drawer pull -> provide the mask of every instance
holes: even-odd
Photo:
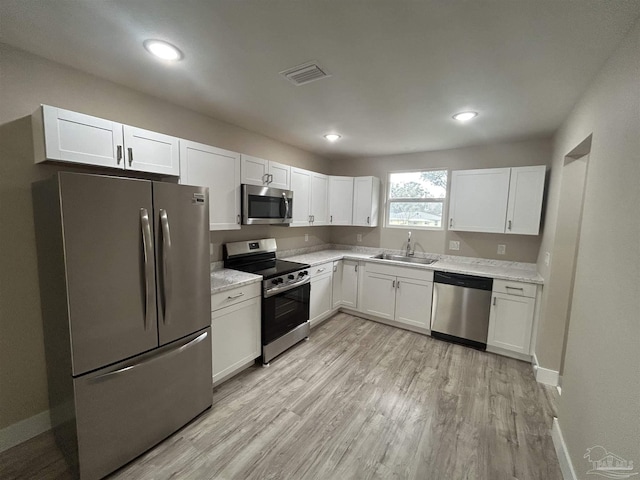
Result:
[[[230,300],[238,298],[242,296],[244,296],[244,292],[241,292],[235,295],[229,296],[227,298]]]
[[[524,288],[520,287],[517,287],[505,286],[506,289],[516,290],[524,292]]]
[[[325,271],[326,269],[324,268],[320,268],[322,269],[317,269],[317,272],[315,273],[320,273]]]

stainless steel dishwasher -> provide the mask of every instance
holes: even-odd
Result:
[[[433,337],[466,345],[482,350],[486,349],[487,336],[491,303],[493,279],[489,278],[435,271],[434,275],[431,332]]]

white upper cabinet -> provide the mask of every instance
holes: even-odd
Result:
[[[49,160],[124,169],[123,148],[123,131],[122,124],[99,118],[46,105],[42,105],[33,115],[32,120],[34,139],[35,162],[38,163]]]
[[[511,168],[511,173],[505,233],[514,234],[523,234],[536,235],[539,233],[545,178],[546,168],[543,164],[542,166],[521,167]]]
[[[126,157],[125,169],[159,174],[163,175],[180,176],[179,151],[179,142],[178,138],[130,126],[124,125],[124,143],[126,150]]]
[[[48,160],[74,163],[175,176],[179,175],[179,163],[178,138],[145,130],[104,119],[45,105],[43,105],[32,117],[34,140],[35,163]]]
[[[291,171],[291,189],[293,192],[293,198],[292,221],[290,225],[293,227],[300,226],[311,226],[311,182],[312,172],[292,166]]]
[[[319,226],[328,224],[328,189],[329,177],[325,175],[294,167],[291,167],[291,189],[294,193],[293,202],[293,213],[291,226]]]
[[[449,209],[449,230],[496,233],[529,234],[538,235],[544,186],[545,166],[526,167],[465,170],[452,171],[451,197]]]
[[[329,176],[311,171],[311,185],[310,206],[310,210],[313,226],[329,225]],[[295,203],[295,196],[294,198],[294,205]]]
[[[449,230],[498,233],[504,233],[509,188],[510,168],[497,168],[492,169],[462,170],[452,172],[451,198],[449,210]]]
[[[378,219],[380,192],[380,180],[376,177],[368,176],[366,177],[355,177],[354,184],[353,225],[362,226],[374,227],[378,225]]]
[[[241,171],[242,179],[240,183],[261,186],[265,186],[287,190],[291,189],[291,167],[286,165],[255,157],[241,154]]]
[[[329,179],[329,223],[332,225],[352,225],[353,217],[353,195],[354,177],[332,176]]]
[[[240,229],[240,154],[206,145],[185,140],[180,140],[180,184],[204,186],[209,188],[209,200],[210,230],[227,230]]]

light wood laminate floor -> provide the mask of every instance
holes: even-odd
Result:
[[[254,367],[214,389],[212,409],[150,451],[112,475],[110,479],[377,479],[457,480],[462,479],[524,479],[562,480],[550,434],[551,422],[555,412],[555,390],[536,383],[530,364],[455,345],[341,313],[312,331],[311,341],[301,343],[271,363],[270,368]],[[71,477],[53,442],[51,433],[45,433],[0,455],[0,479],[65,479]]]

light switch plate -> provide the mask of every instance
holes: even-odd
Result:
[[[362,242],[362,235],[363,234],[359,233],[357,235],[357,240],[358,242]]]
[[[308,242],[309,238],[309,236],[310,235],[306,234],[304,236],[304,241],[307,242]]]
[[[450,241],[449,244],[449,249],[452,250],[459,250],[460,248],[460,242],[458,241]]]
[[[506,253],[506,245],[502,244],[499,244],[497,250],[497,254],[501,255],[505,255]]]

